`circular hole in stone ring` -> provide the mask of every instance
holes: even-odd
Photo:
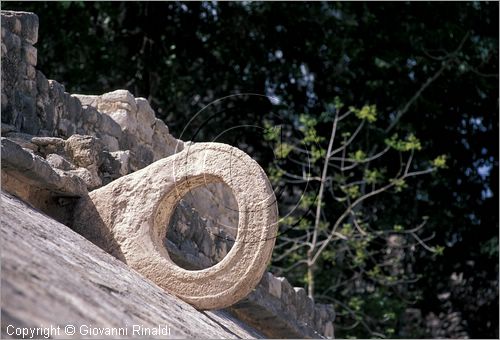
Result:
[[[165,245],[172,261],[184,269],[193,270],[205,269],[214,265],[222,260],[232,248],[237,236],[239,215],[236,200],[230,188],[223,182],[214,182],[190,190],[178,203],[170,219],[165,240]]]

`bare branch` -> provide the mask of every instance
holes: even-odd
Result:
[[[469,36],[470,32],[467,32],[461,41],[459,45],[456,50],[451,53],[445,58],[446,60],[442,61],[442,66],[435,72],[436,73],[427,79],[427,80],[420,88],[405,105],[401,110],[399,110],[396,116],[389,126],[385,131],[386,133],[392,130],[400,120],[402,117],[429,86],[437,79],[438,79],[443,72],[448,66],[451,61],[455,58],[457,53],[461,50],[464,44]]]
[[[342,214],[336,221],[329,236],[328,237],[326,242],[322,244],[316,252],[311,262],[314,263],[317,261],[320,255],[333,238],[336,230],[345,218],[349,215],[353,208],[365,200],[371,197],[381,193],[385,191],[394,186],[396,181],[393,181],[380,188],[370,192],[360,197],[347,207],[345,211]],[[416,176],[421,175],[435,171],[435,168],[430,168],[425,170],[412,172],[405,174],[398,179],[403,179]]]
[[[306,246],[310,246],[310,243],[305,242],[307,243],[302,243],[296,244],[288,249],[279,256],[275,258],[273,258],[273,261],[279,261],[285,258],[291,254],[293,252],[301,248]]]
[[[346,149],[348,145],[350,145],[357,135],[361,130],[363,128],[364,124],[365,121],[363,120],[358,126],[357,128],[350,138],[340,147],[336,149],[330,153],[330,157],[327,158],[329,158],[335,154],[341,151]]]
[[[339,122],[347,117],[355,111],[349,110],[345,113],[346,114],[341,115],[338,119]]]
[[[367,234],[361,227],[358,223],[358,222],[354,213],[352,212],[354,211],[350,211],[351,216],[353,217],[353,221],[356,228],[363,236],[366,236]]]
[[[433,253],[437,252],[436,251],[436,248],[432,247],[430,247],[421,239],[414,233],[413,232],[409,234],[423,247],[427,250]]]
[[[359,165],[359,164],[368,163],[384,155],[390,148],[390,146],[387,146],[386,148],[377,154],[362,160],[356,160],[348,158],[341,159],[341,157],[334,157],[330,158],[333,160],[342,161],[341,160],[354,163],[350,165],[342,168],[343,171],[347,171],[352,169]]]

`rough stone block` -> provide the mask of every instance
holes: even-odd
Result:
[[[109,116],[105,114],[101,114],[100,117],[99,125],[98,129],[104,133],[116,138],[119,140],[122,136],[122,130],[120,125]]]
[[[129,91],[125,90],[117,90],[112,92],[106,93],[101,96],[101,101],[104,102],[114,103],[119,102],[126,103],[130,105],[131,110],[135,113],[137,110],[137,105],[134,97]]]
[[[104,112],[106,113],[120,126],[122,131],[127,131],[132,135],[136,136],[135,135],[137,128],[137,122],[135,118],[129,111],[123,109],[119,109],[111,112]],[[101,108],[98,109],[101,110]]]
[[[130,173],[130,168],[129,163],[130,157],[130,153],[127,149],[127,151],[122,151],[110,152],[111,157],[117,162],[118,166],[115,172],[121,175],[122,176],[126,175]]]
[[[314,302],[309,296],[306,296],[304,307],[304,310],[303,319],[308,325],[313,326],[314,322],[315,313]]]
[[[15,34],[11,34],[10,37],[10,39],[6,39],[5,41],[7,44],[7,49],[8,51],[12,51],[11,54],[12,57],[14,57],[20,54],[22,42],[20,37],[19,36]],[[8,44],[10,41],[10,45]]]
[[[304,318],[306,311],[306,306],[305,308],[307,298],[307,294],[303,287],[294,287],[296,298],[297,318],[302,319]]]
[[[37,50],[34,46],[29,43],[23,43],[22,46],[23,58],[29,65],[36,66],[37,62]]]
[[[115,137],[108,135],[102,135],[100,139],[105,147],[106,150],[110,152],[114,152],[119,151],[119,145],[118,141]]]
[[[71,95],[79,99],[82,105],[83,106],[87,106],[85,105],[91,106],[95,108],[97,108],[98,105],[100,100],[100,96],[96,95],[87,95],[77,94],[73,94]]]
[[[53,167],[58,169],[67,171],[70,170],[74,170],[75,166],[69,162],[63,157],[57,154],[50,154],[46,156],[46,158],[47,162]]]
[[[165,124],[163,120],[156,118],[155,119],[154,126],[153,126],[155,133],[161,136],[166,136],[170,134],[168,126]]]
[[[38,136],[32,138],[32,142],[40,146],[56,145],[60,145],[64,146],[64,140],[60,138],[54,137],[38,137]]]
[[[66,93],[64,93],[63,98],[64,107],[63,114],[62,118],[63,117],[73,122],[73,125],[76,125],[77,121],[82,119],[81,118],[82,106],[80,102],[77,98]]]
[[[259,283],[259,287],[261,287],[264,291],[268,292],[269,290],[269,275],[273,276],[272,275],[270,272],[266,272],[262,277],[260,282]]]
[[[21,37],[30,43],[33,44],[37,43],[38,37],[39,19],[37,15],[33,13],[27,12],[18,12],[22,27],[21,32]]]
[[[73,121],[70,120],[65,118],[60,118],[60,119],[56,128],[57,129],[57,133],[59,136],[66,137],[72,136],[76,130]]]
[[[327,322],[324,328],[323,333],[324,336],[330,339],[334,338],[334,330],[333,323],[331,322]]]
[[[29,134],[16,132],[11,132],[4,135],[22,147],[33,151],[38,151],[38,146],[31,142],[31,140],[33,136]]]
[[[7,95],[3,93],[1,95],[1,108],[3,112],[7,107],[8,102]]]
[[[64,85],[54,80],[48,80],[49,90],[51,93],[51,97],[58,99],[62,98],[64,94],[65,90],[65,89]]]
[[[88,190],[90,191],[99,187],[102,185],[102,181],[100,177],[98,176],[96,171],[94,171],[84,168],[80,168],[73,170],[69,170],[68,173],[72,174],[79,177],[80,178],[84,181]]]
[[[39,94],[48,94],[49,90],[49,83],[47,79],[44,74],[39,71],[36,71],[37,91],[38,89]]]
[[[131,166],[134,171],[141,169],[153,163],[154,157],[153,151],[150,146],[141,144],[137,144],[136,147],[131,150],[131,163],[130,161]]]
[[[2,171],[5,170],[9,173],[15,173],[17,177],[22,179],[22,181],[13,182],[15,186],[10,186],[8,191],[15,194],[17,189],[22,190],[19,186],[19,183],[29,186],[35,186],[59,195],[77,197],[86,196],[87,190],[83,181],[77,177],[66,174],[56,169],[53,169],[46,160],[25,150],[19,145],[3,137],[1,137],[1,161]]]
[[[281,281],[281,299],[284,306],[287,306],[287,311],[291,316],[291,317],[295,319],[297,314],[295,304],[296,306],[296,300],[294,288],[292,287],[286,278],[282,277],[281,277],[277,279]]]
[[[30,65],[28,65],[26,69],[26,77],[31,80],[36,80],[36,72],[37,72],[35,67]],[[38,84],[37,85],[38,87]]]
[[[143,122],[147,125],[151,127],[155,124],[156,119],[154,110],[151,107],[149,103],[145,98],[140,97],[135,99],[137,107],[137,116],[139,121]]]
[[[22,114],[21,119],[21,131],[34,135],[38,134],[41,126],[40,121],[36,114],[36,105],[35,98],[31,96],[21,94],[17,97],[19,100],[17,107]]]
[[[18,17],[19,16],[18,12],[6,11],[2,11],[2,27],[6,29],[8,31],[16,34],[20,34],[21,32],[21,22]]]
[[[269,291],[270,294],[275,297],[279,299],[281,298],[282,291],[281,288],[281,281],[279,280],[275,277],[272,274],[268,273]]]
[[[37,89],[36,81],[34,80],[25,80],[24,84],[25,86],[26,92],[30,94],[30,97],[34,99],[36,95],[36,87]],[[28,72],[29,66],[28,64],[26,68],[26,73]],[[33,102],[35,102],[34,100]]]
[[[16,131],[16,127],[12,125],[5,123],[2,122],[1,125],[1,133],[4,137],[5,135],[5,134],[10,132],[14,132]]]
[[[71,161],[77,166],[87,168],[91,166],[99,167],[103,163],[102,154],[103,146],[100,140],[92,136],[73,135],[65,141],[65,149]]]
[[[29,152],[23,151],[22,147],[16,143],[4,137],[1,137],[1,161],[2,169],[6,167],[10,167],[14,169],[19,169],[23,172],[32,168],[33,158]]]

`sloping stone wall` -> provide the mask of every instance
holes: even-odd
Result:
[[[172,136],[164,122],[156,118],[148,102],[143,98],[136,98],[126,90],[119,90],[101,95],[80,95],[67,93],[63,85],[47,78],[35,68],[37,55],[34,45],[38,38],[38,18],[32,13],[2,11],[1,45],[2,73],[1,103],[2,113],[2,188],[15,195],[63,223],[71,226],[72,208],[77,200],[93,190],[183,149],[186,143]],[[187,196],[177,209],[166,244],[173,258],[177,258],[181,265],[197,268],[208,267],[221,260],[231,248],[239,215],[230,194],[223,187],[213,184]],[[331,306],[314,304],[302,288],[292,288],[285,278],[276,278],[268,272],[253,293],[232,308],[232,312],[257,327],[267,336],[318,337],[322,335],[333,337],[334,312]]]
[[[12,335],[13,329],[9,326],[35,328],[39,327],[60,326],[59,332],[53,332],[50,338],[62,339],[75,338],[140,338],[144,339],[159,338],[216,338],[220,339],[263,338],[261,334],[225,311],[200,311],[165,291],[65,226],[30,207],[25,203],[1,191],[2,221],[1,236],[2,256],[1,295],[1,339],[20,338]],[[86,334],[90,327],[104,330],[114,328],[124,329],[128,332],[113,336]],[[164,334],[152,335],[134,333],[134,325],[152,331],[159,326],[168,330]],[[76,327],[75,337],[64,331],[67,324]],[[39,334],[36,338],[43,339],[43,335]]]

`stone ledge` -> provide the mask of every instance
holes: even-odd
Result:
[[[28,186],[36,187],[40,189],[47,190],[57,195],[68,197],[81,197],[87,194],[87,191],[84,182],[78,177],[53,169],[49,163],[41,157],[33,154],[14,142],[2,136],[1,141],[1,160],[2,174],[16,177],[21,180]],[[2,186],[8,188],[9,186],[4,183],[4,178],[2,178]]]

